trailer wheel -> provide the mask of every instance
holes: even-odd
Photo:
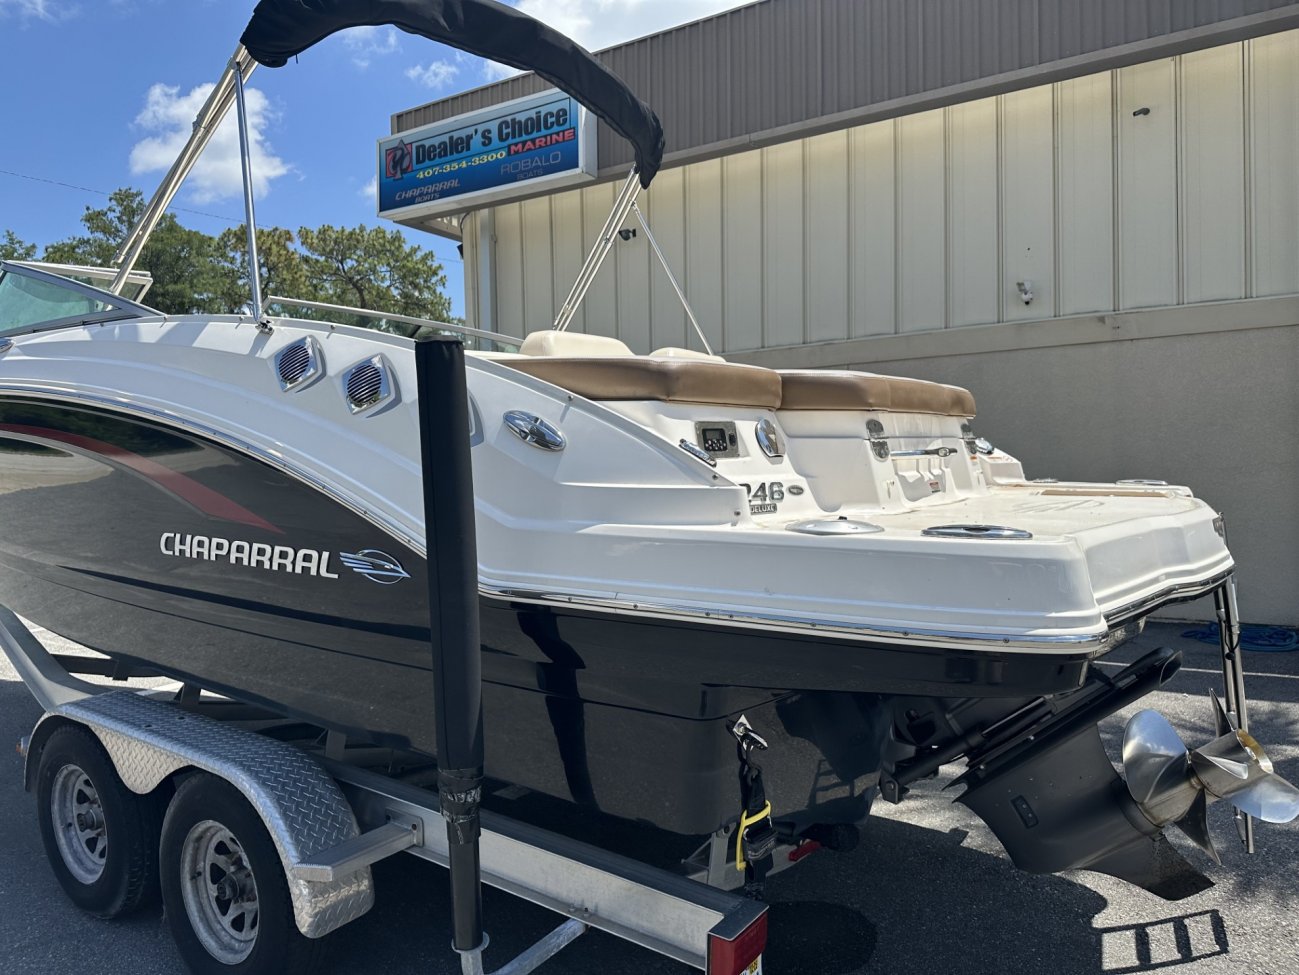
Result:
[[[114,918],[128,913],[155,899],[158,891],[157,854],[161,818],[159,797],[135,795],[124,785],[99,740],[85,727],[68,725],[53,731],[41,751],[36,782],[38,819],[47,857],[58,881],[70,899],[82,909],[102,918]]]
[[[194,975],[302,975],[316,968],[324,941],[303,937],[296,925],[282,861],[259,815],[234,787],[213,775],[199,774],[182,783],[168,808],[162,829],[160,849],[162,897],[169,925],[183,961]]]

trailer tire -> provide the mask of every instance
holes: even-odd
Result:
[[[157,855],[161,821],[161,802],[157,795],[138,796],[125,786],[98,738],[89,729],[71,723],[53,731],[41,750],[35,786],[39,824],[44,847],[55,876],[70,899],[81,909],[101,918],[116,918],[157,900],[158,892]]]
[[[307,939],[297,928],[282,860],[258,813],[235,787],[215,776],[203,773],[188,778],[178,788],[163,821],[160,849],[161,881],[164,909],[175,943],[189,971],[198,975],[305,975],[318,967],[324,945],[323,939]]]

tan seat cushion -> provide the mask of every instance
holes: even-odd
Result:
[[[768,408],[779,407],[782,396],[782,380],[777,372],[760,367],[701,360],[633,357],[607,358],[538,358],[510,360],[505,365],[591,400],[618,401],[658,401]]]
[[[675,358],[722,362],[726,361],[722,356],[680,347],[663,347],[650,353],[651,357],[660,358]]]
[[[814,370],[797,370],[780,372],[783,385],[782,410],[865,410],[936,414],[950,416],[971,417],[975,416],[975,401],[970,392],[962,388],[920,380],[848,371]]]
[[[626,344],[615,338],[588,333],[548,330],[540,330],[530,334],[523,340],[519,352],[531,356],[575,358],[582,357],[597,357],[632,356],[633,352]]]

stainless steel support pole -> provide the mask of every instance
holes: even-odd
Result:
[[[145,209],[114,256],[113,263],[120,269],[108,290],[120,294],[149,239],[174,197],[235,101],[235,73],[246,82],[257,66],[241,44],[236,50],[229,65],[195,119],[191,136]]]
[[[486,975],[482,959],[482,954],[485,949],[485,944],[476,949],[465,952],[457,951],[461,964],[461,975]]]
[[[263,320],[263,310],[259,258],[256,239],[256,227],[251,156],[251,145],[243,75],[236,61],[231,63],[234,72],[245,205],[249,277],[251,292],[250,308],[253,318],[260,324]]]
[[[1234,715],[1239,730],[1249,732],[1248,704],[1245,690],[1243,658],[1236,583],[1236,579],[1233,574],[1214,592],[1215,610],[1219,623],[1220,641],[1227,709]],[[1238,832],[1247,853],[1256,853],[1253,817],[1236,809],[1234,814]]]
[[[1236,686],[1234,667],[1234,651],[1232,646],[1226,599],[1226,582],[1214,591],[1215,615],[1218,622],[1226,710],[1237,717]]]
[[[552,327],[557,331],[563,331],[567,329],[609,253],[612,247],[615,234],[635,203],[641,188],[637,172],[634,166],[615,202],[614,206],[564,303],[556,317]]]
[[[1228,580],[1225,589],[1225,597],[1231,646],[1235,663],[1235,693],[1237,714],[1241,730],[1249,731],[1248,703],[1245,691],[1244,663],[1241,645],[1241,630],[1238,607],[1236,578],[1233,574]]]
[[[661,266],[666,274],[707,354],[713,355],[714,353],[702,329],[682,288],[678,282],[646,219],[637,202],[633,201],[632,207]]]

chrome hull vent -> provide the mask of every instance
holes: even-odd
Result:
[[[382,356],[376,356],[352,366],[343,374],[343,385],[346,398],[353,414],[372,413],[395,401],[396,387],[390,369]]]
[[[316,340],[309,336],[291,343],[276,353],[273,362],[276,375],[282,390],[286,392],[305,388],[324,375],[324,365],[323,356]]]

